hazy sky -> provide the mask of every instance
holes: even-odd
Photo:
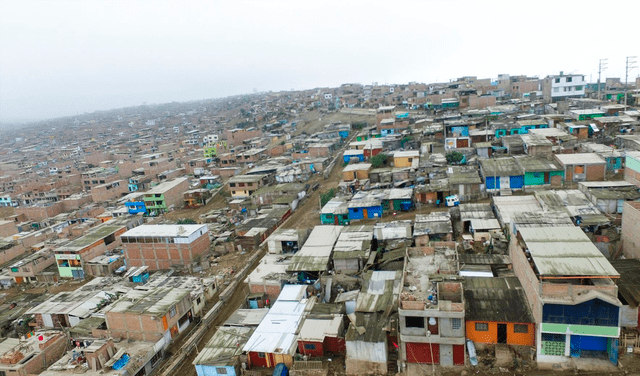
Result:
[[[609,67],[602,77],[624,77],[625,56],[640,55],[636,21],[640,12],[640,1],[614,2],[590,1],[408,1],[255,1],[54,1],[0,0],[0,120],[40,119],[135,105],[212,98],[243,93],[335,86],[348,82],[371,83],[394,83],[443,81],[462,76],[496,77],[500,73],[546,76],[560,71],[581,73],[596,82],[599,58],[608,58]],[[630,74],[630,81],[638,75],[637,69]]]

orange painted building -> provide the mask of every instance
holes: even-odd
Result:
[[[476,343],[483,343],[492,344],[503,343],[512,345],[535,346],[535,323],[517,323],[501,322],[479,321],[467,321],[466,322],[466,337]]]
[[[466,337],[476,343],[517,345],[526,346],[535,346],[535,324],[523,289],[517,277],[465,277],[464,284],[464,290],[466,309]]]

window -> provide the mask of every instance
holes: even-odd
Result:
[[[220,375],[226,375],[227,373],[227,369],[223,367],[216,367],[216,373]]]
[[[152,367],[153,368],[161,359],[162,361],[162,356],[161,352],[157,352],[150,360],[149,363],[151,363]]]
[[[235,187],[237,185],[234,183],[229,183],[230,188],[231,187]]]
[[[266,357],[264,352],[258,352],[258,357],[260,358],[264,358]]]
[[[478,331],[488,331],[488,323],[475,323],[475,330]]]
[[[559,92],[559,88],[558,87],[554,87],[556,88],[553,88],[554,93],[555,92]]]
[[[316,349],[316,345],[314,344],[304,344],[304,349],[307,350],[314,350]]]
[[[514,333],[528,333],[528,325],[520,324],[514,324]]]
[[[459,318],[452,318],[451,321],[451,329],[454,330],[459,330],[461,327],[461,319]]]
[[[575,89],[576,91],[580,91],[583,90],[583,86],[576,86]]]
[[[199,305],[201,303],[201,299],[199,296],[196,301],[197,304]]]
[[[425,328],[424,317],[410,316],[406,316],[405,319],[405,324],[407,328]]]
[[[560,78],[556,78],[555,81],[555,83],[560,83]]]
[[[567,77],[566,80],[566,82],[572,82],[572,77]]]
[[[174,306],[172,307],[171,307],[170,311],[169,315],[170,313],[170,318],[174,317],[176,314],[176,307]]]

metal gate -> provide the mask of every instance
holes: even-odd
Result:
[[[430,364],[440,364],[439,344],[419,343],[406,343],[406,355],[407,361],[411,363]]]

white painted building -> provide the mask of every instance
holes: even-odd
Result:
[[[562,71],[559,75],[547,76],[544,81],[544,96],[554,102],[564,100],[568,98],[584,97],[585,93],[585,87],[587,83],[585,80],[585,76],[580,74],[572,74],[564,75]]]

